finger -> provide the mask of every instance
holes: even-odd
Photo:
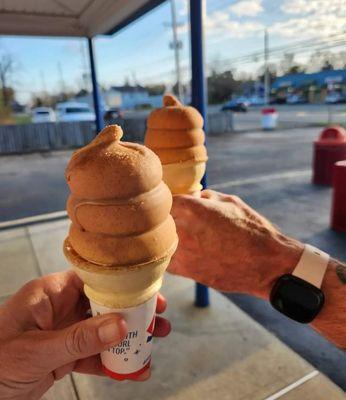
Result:
[[[157,316],[155,322],[155,326],[153,334],[156,337],[165,337],[170,333],[171,329],[171,325],[169,321],[167,319]]]
[[[207,189],[201,192],[201,198],[206,199],[217,199],[219,195],[219,193],[215,191]]]
[[[160,314],[164,312],[166,310],[167,306],[167,302],[163,295],[162,295],[159,293],[157,297],[157,300],[156,313]]]
[[[26,346],[30,345],[31,352],[28,356],[37,364],[49,370],[54,370],[64,365],[80,359],[86,358],[104,351],[110,347],[117,345],[123,340],[127,333],[127,329],[126,324],[123,318],[116,314],[105,314],[82,321],[62,330],[34,332],[28,342]]]
[[[95,355],[90,357],[80,360],[77,361],[74,367],[74,372],[85,374],[104,376],[103,368],[102,367],[102,363],[99,355]]]
[[[196,198],[189,195],[177,195],[173,196],[173,201],[171,213],[175,219],[175,214],[177,217],[181,213],[184,215],[185,212],[189,209],[196,199]]]

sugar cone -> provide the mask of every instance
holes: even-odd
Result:
[[[200,192],[202,188],[200,182],[205,172],[206,166],[206,162],[200,162],[189,161],[185,162],[170,164],[163,165],[163,179],[171,191],[173,195],[178,194],[192,194],[196,192]]]
[[[155,295],[161,288],[164,273],[177,246],[177,242],[166,256],[158,260],[143,264],[134,265],[123,267],[111,267],[96,265],[81,258],[73,249],[70,245],[67,238],[64,243],[64,253],[71,266],[84,283],[84,290],[87,297],[94,302],[110,308],[127,308],[139,305],[147,301]]]

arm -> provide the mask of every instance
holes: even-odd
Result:
[[[178,249],[169,268],[170,272],[191,278],[199,282],[219,290],[229,292],[247,293],[268,300],[273,283],[283,274],[292,273],[300,258],[304,247],[302,243],[283,234],[267,220],[253,210],[237,197],[223,194],[207,190],[202,193],[202,198],[194,198],[190,196],[175,196],[172,212],[176,222],[180,241]],[[340,347],[346,348],[346,305],[343,299],[346,295],[346,267],[333,259],[329,264],[322,286],[326,299],[324,308],[312,324],[315,329],[328,339]]]

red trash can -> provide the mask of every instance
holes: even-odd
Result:
[[[342,232],[346,232],[346,160],[337,163],[334,165],[333,178],[333,195],[332,218],[331,225],[334,230]]]
[[[262,126],[262,130],[274,130],[277,126],[278,114],[276,109],[274,108],[265,108],[261,110],[262,118],[261,122]]]
[[[331,126],[324,129],[317,140],[314,143],[313,179],[313,183],[319,185],[332,185],[333,168],[335,163],[339,161],[346,160],[346,131],[340,126]]]

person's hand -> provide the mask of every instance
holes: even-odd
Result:
[[[88,301],[83,292],[83,284],[74,272],[69,271],[50,275],[34,280],[28,283],[5,303],[0,309],[0,398],[15,400],[33,400],[38,399],[58,380],[73,371],[82,373],[103,375],[99,353],[119,343],[125,338],[127,331],[126,322],[117,314],[108,314],[90,318],[88,313],[89,307]],[[162,337],[168,335],[170,328],[169,322],[161,317],[157,317],[154,335]],[[156,312],[161,313],[166,309],[166,300],[159,294]],[[146,372],[137,380],[146,380],[149,376],[150,372]]]
[[[267,220],[252,209],[236,196],[227,195],[208,190],[201,192],[201,198],[184,195],[174,196],[172,214],[176,223],[179,239],[178,248],[169,267],[169,272],[187,277],[221,291],[247,293],[267,298],[273,282],[281,275],[292,271],[299,259],[303,250],[303,245],[296,241],[285,236]]]

